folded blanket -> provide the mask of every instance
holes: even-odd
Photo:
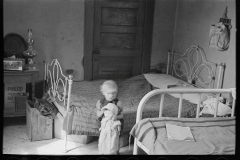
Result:
[[[166,138],[162,139],[157,139],[150,153],[154,154],[158,154],[157,147],[160,144],[158,143],[163,144],[164,147],[167,152],[164,154],[181,155],[203,155],[222,154],[234,154],[235,152],[235,144],[224,146],[216,147],[214,144],[207,140],[199,140],[195,142],[191,141],[183,141],[173,140],[169,140]]]
[[[135,124],[130,133],[133,136],[139,140],[149,150],[149,154],[203,154],[235,154],[235,136],[236,138],[235,129],[235,117],[227,117],[205,118],[180,118],[162,117],[160,118],[150,118],[141,120],[139,123]],[[188,127],[190,127],[196,142],[188,141],[168,140],[167,136],[166,127],[166,123],[178,125]]]

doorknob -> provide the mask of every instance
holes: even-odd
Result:
[[[99,48],[95,48],[92,53],[93,54],[100,54]]]

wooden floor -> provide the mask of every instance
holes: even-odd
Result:
[[[33,142],[29,141],[28,137],[26,133],[26,117],[16,117],[10,118],[6,117],[8,118],[4,118],[3,125],[3,154],[14,155],[98,155],[98,140],[97,138],[88,144],[83,144],[72,142],[69,141],[67,147],[69,151],[66,153],[63,152],[64,142],[64,140],[59,139],[55,138],[48,140],[35,141]],[[132,155],[133,151],[133,143],[131,143],[131,144],[121,148],[120,150],[120,154],[123,155]],[[142,151],[143,153],[141,154],[146,154]]]

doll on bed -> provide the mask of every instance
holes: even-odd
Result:
[[[122,138],[123,124],[123,117],[122,110],[123,110],[121,101],[117,98],[118,91],[118,87],[116,83],[115,82],[111,80],[107,80],[101,85],[100,89],[101,91],[104,96],[104,98],[100,100],[98,100],[96,105],[97,111],[97,116],[99,120],[100,121],[102,122],[105,117],[105,116],[104,112],[106,111],[106,107],[104,106],[108,106],[109,102],[111,107],[113,103],[115,107],[116,106],[118,111],[117,114],[112,116],[111,119],[111,120],[116,121],[120,120],[121,125],[119,138]],[[121,145],[118,143],[118,149],[116,152],[116,154],[119,154],[119,150]],[[119,142],[121,141],[117,141]],[[101,136],[101,133],[100,134]]]

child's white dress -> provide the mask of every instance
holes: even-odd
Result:
[[[121,122],[119,120],[115,121],[112,120],[112,118],[114,114],[109,113],[104,115],[106,116],[102,119],[101,124],[99,140],[98,149],[99,147],[99,154],[117,154],[117,153],[119,150],[119,139]]]

